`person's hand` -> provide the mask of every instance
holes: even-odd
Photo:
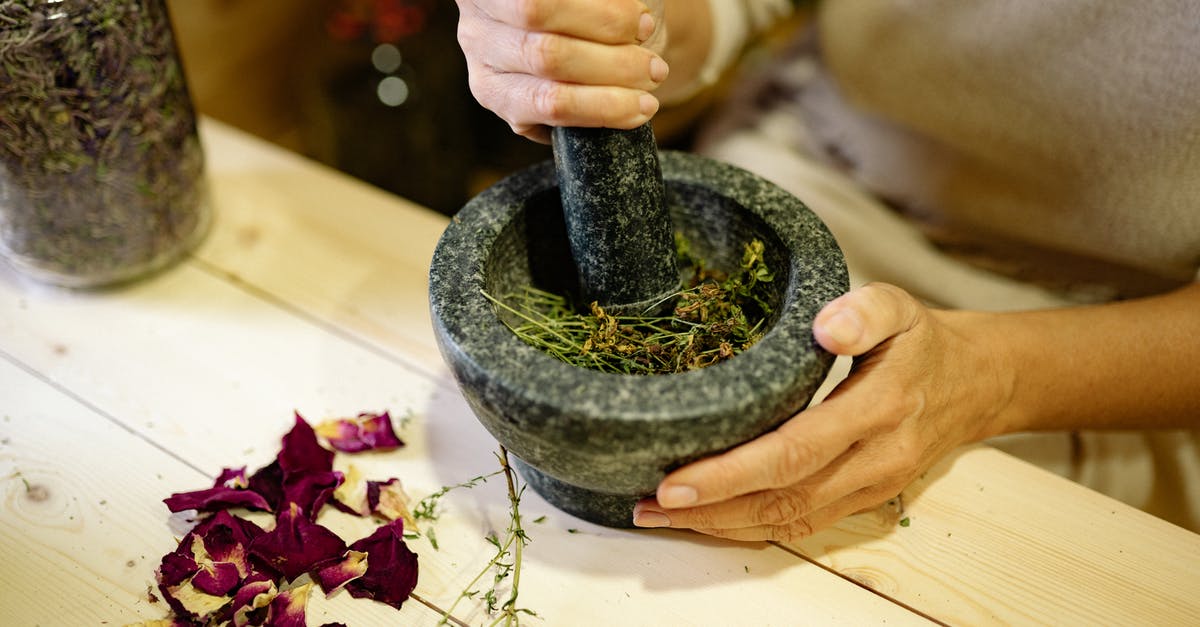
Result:
[[[907,485],[953,447],[989,435],[990,416],[1001,408],[1011,394],[1011,383],[996,356],[970,341],[963,331],[985,314],[928,310],[900,288],[886,284],[872,284],[852,291],[826,305],[814,320],[814,336],[821,345],[835,354],[856,356],[851,373],[825,401],[796,415],[774,431],[725,453],[690,464],[666,476],[655,496],[636,505],[634,522],[640,526],[689,528],[711,535],[740,540],[794,540],[831,525],[846,516],[878,506],[897,496]]]
[[[456,0],[460,11],[458,39],[468,64],[470,89],[476,100],[507,122],[516,133],[544,143],[549,141],[548,126],[573,126],[634,128],[648,121],[659,108],[658,100],[650,93],[667,78],[668,66],[659,55],[665,47],[665,27],[660,28],[662,0],[648,0],[654,7],[637,0]]]

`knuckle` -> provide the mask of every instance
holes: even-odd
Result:
[[[570,98],[565,89],[560,85],[548,82],[544,82],[534,89],[532,95],[532,108],[539,118],[553,124],[560,122],[566,118],[570,107]]]
[[[548,17],[553,13],[553,8],[549,6],[551,3],[544,0],[516,0],[516,6],[518,18],[520,21],[518,25],[530,29],[541,29],[546,26]]]
[[[707,509],[703,508],[698,508],[687,510],[685,514],[686,526],[695,529],[716,529],[720,528],[711,512]]]
[[[813,527],[810,522],[805,519],[801,518],[784,525],[773,527],[771,532],[772,540],[786,543],[796,541],[812,535],[814,531]]]
[[[811,473],[816,462],[819,458],[819,454],[811,440],[788,431],[780,431],[776,432],[784,440],[776,463],[770,466],[769,477],[773,487],[782,487],[790,485]]]
[[[878,386],[876,391],[877,405],[885,410],[878,413],[879,431],[895,431],[903,422],[923,413],[924,402],[920,396],[907,386],[903,385],[898,382],[891,382]]]
[[[765,495],[753,512],[754,523],[772,525],[786,525],[795,521],[808,511],[807,505],[801,496],[792,492],[776,491]]]
[[[523,35],[521,46],[521,55],[530,71],[533,75],[556,77],[561,69],[563,62],[561,51],[561,39],[552,35],[535,32],[528,32]]]
[[[480,29],[476,20],[464,18],[457,23],[456,35],[457,39],[464,51],[470,53],[473,49],[474,42],[478,41]]]

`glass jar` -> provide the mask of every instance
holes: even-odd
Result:
[[[36,279],[69,287],[98,287],[137,278],[176,261],[202,239],[211,220],[203,173],[203,157],[196,129],[196,121],[164,0],[11,0],[0,3],[0,254],[20,270]]]

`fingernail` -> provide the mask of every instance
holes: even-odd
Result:
[[[641,114],[648,117],[653,116],[657,111],[659,107],[659,102],[655,97],[649,94],[644,94],[639,97],[639,109]]]
[[[824,331],[835,341],[842,345],[849,346],[856,344],[862,336],[863,326],[861,319],[857,313],[851,309],[844,309],[835,313],[821,325]]]
[[[654,33],[655,27],[655,21],[652,15],[648,13],[642,13],[640,17],[637,36],[639,42],[644,42]]]
[[[698,499],[698,494],[695,488],[690,486],[676,485],[660,489],[657,493],[657,498],[659,505],[669,508],[685,507],[694,504]]]
[[[656,83],[662,83],[667,77],[669,72],[669,68],[667,64],[662,58],[656,56],[651,59],[649,68],[651,79]]]
[[[640,527],[654,528],[663,527],[669,527],[671,523],[669,518],[664,513],[653,511],[643,511],[635,513],[634,524]]]

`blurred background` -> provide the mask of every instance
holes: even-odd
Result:
[[[477,193],[506,174],[550,157],[550,148],[513,135],[506,124],[476,103],[469,92],[465,62],[456,40],[457,5],[448,0],[168,0],[192,95],[199,111],[437,211],[451,215]],[[663,111],[654,121],[659,142],[669,147],[687,148],[691,133],[707,105],[703,99],[678,110]]]

